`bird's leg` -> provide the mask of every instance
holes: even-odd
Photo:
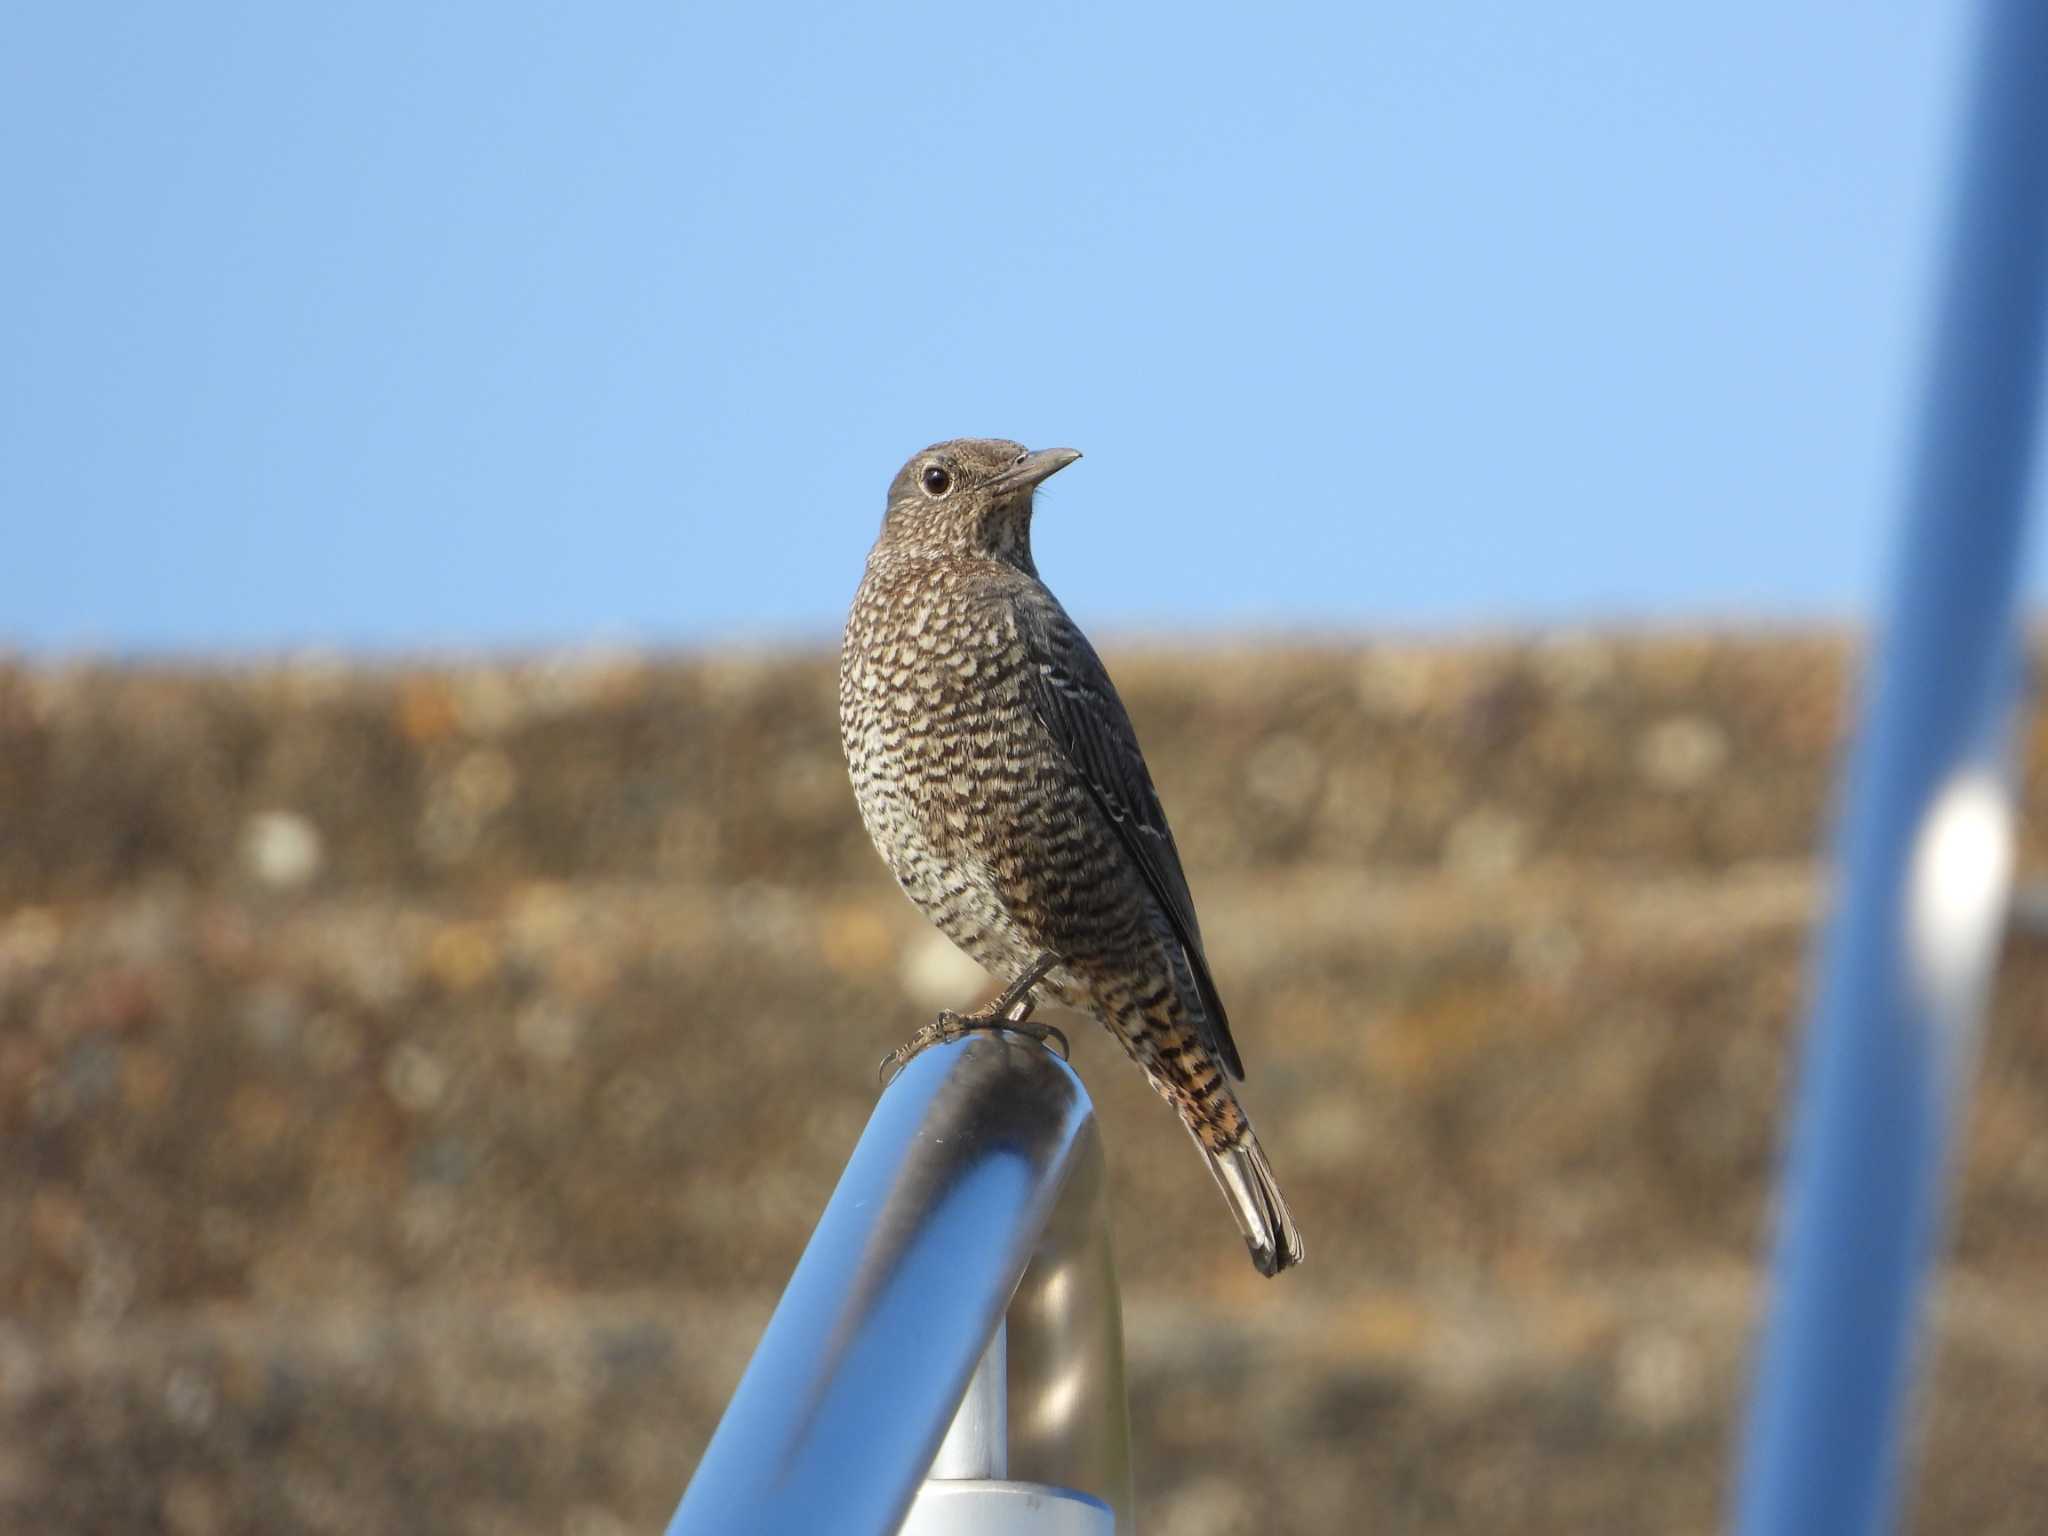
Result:
[[[1044,952],[1002,993],[983,1009],[971,1015],[963,1016],[942,1012],[941,1019],[950,1018],[961,1024],[990,1024],[1000,1019],[1017,1026],[1028,1022],[1035,1005],[1031,995],[1037,984],[1053,969],[1061,963],[1061,956],[1051,952]]]
[[[1045,976],[1062,962],[1060,955],[1045,951],[991,1003],[967,1015],[943,1009],[932,1022],[919,1030],[911,1039],[884,1058],[879,1067],[885,1081],[918,1053],[932,1046],[956,1040],[976,1031],[1005,1030],[1027,1036],[1050,1048],[1055,1040],[1062,1060],[1070,1058],[1069,1041],[1058,1027],[1029,1023],[1035,1005],[1030,993]]]

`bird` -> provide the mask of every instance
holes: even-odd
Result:
[[[1030,545],[1035,496],[1044,481],[1082,457],[1070,447],[1034,451],[1003,439],[955,439],[914,454],[896,475],[843,632],[838,698],[844,752],[864,828],[906,895],[941,932],[1008,987],[994,1003],[972,1015],[944,1014],[899,1054],[965,1029],[1024,1025],[1037,992],[1104,1025],[1180,1117],[1216,1178],[1259,1272],[1270,1277],[1303,1260],[1303,1241],[1232,1083],[1245,1073],[1207,958],[1181,859],[1126,709],[1095,649],[1039,576]]]

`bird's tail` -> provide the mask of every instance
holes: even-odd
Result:
[[[1178,991],[1167,991],[1164,1007],[1149,1013],[1142,1007],[1097,1007],[1141,1068],[1156,1091],[1172,1105],[1215,1177],[1259,1272],[1270,1277],[1303,1261],[1304,1243],[1250,1122],[1229,1083],[1225,1065],[1212,1042],[1201,1039],[1185,1021]]]
[[[1302,1237],[1288,1210],[1262,1149],[1247,1123],[1240,1140],[1219,1150],[1209,1148],[1199,1135],[1194,1135],[1245,1239],[1258,1272],[1269,1277],[1301,1262],[1306,1255]]]

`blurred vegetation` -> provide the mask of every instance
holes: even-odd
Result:
[[[823,656],[577,657],[388,668],[312,659],[250,669],[0,665],[0,1526],[64,1532],[648,1532],[664,1522],[873,1100],[876,1058],[930,1015],[991,990],[898,896],[859,830],[838,751],[832,662]],[[1847,696],[1846,647],[1828,636],[1570,635],[1524,641],[1111,654],[1178,835],[1250,1073],[1247,1098],[1310,1242],[1310,1264],[1275,1283],[1258,1279],[1179,1127],[1097,1030],[1076,1037],[1114,1163],[1143,1518],[1174,1532],[1715,1530],[1761,1252],[1786,1055],[1821,891],[1815,859]],[[2012,934],[1970,1134],[1918,1490],[1922,1529],[2030,1530],[2047,1489],[2048,1071],[2042,938]],[[2028,829],[2022,872],[2048,868],[2048,832]],[[2034,731],[2029,780],[2048,774],[2048,737]]]

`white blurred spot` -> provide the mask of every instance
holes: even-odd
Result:
[[[188,1367],[179,1367],[172,1371],[165,1388],[165,1407],[170,1418],[182,1427],[194,1431],[204,1431],[214,1421],[218,1400],[213,1384],[200,1372]]]
[[[1306,808],[1321,786],[1324,767],[1314,749],[1300,736],[1283,732],[1269,737],[1252,752],[1244,766],[1246,791],[1254,798],[1282,813],[1296,813]]]
[[[992,982],[986,971],[935,930],[919,937],[906,948],[901,964],[901,983],[920,1007],[965,1011],[977,1005]]]
[[[408,1042],[399,1046],[387,1060],[383,1075],[385,1090],[401,1108],[414,1113],[425,1113],[439,1104],[446,1090],[448,1079],[447,1069],[429,1052],[418,1045]]]
[[[301,887],[318,874],[324,860],[324,844],[319,832],[305,817],[289,811],[270,811],[251,816],[244,827],[241,840],[241,855],[245,868],[263,884],[285,889]]]
[[[1637,1422],[1653,1430],[1667,1430],[1696,1412],[1703,1396],[1703,1371],[1695,1348],[1679,1334],[1658,1330],[1641,1330],[1624,1340],[1617,1359],[1617,1396],[1624,1411]]]
[[[1637,758],[1642,773],[1655,787],[1676,792],[1697,789],[1712,779],[1726,762],[1730,751],[1726,733],[1712,720],[1696,714],[1681,714],[1664,719],[1647,730],[1638,743]]]
[[[2011,803],[2006,787],[1993,773],[1974,767],[1956,774],[1936,797],[1923,822],[1913,853],[1907,903],[1909,953],[1926,1002],[1939,1010],[1968,1010],[1984,981],[2002,928],[2013,861]]]

